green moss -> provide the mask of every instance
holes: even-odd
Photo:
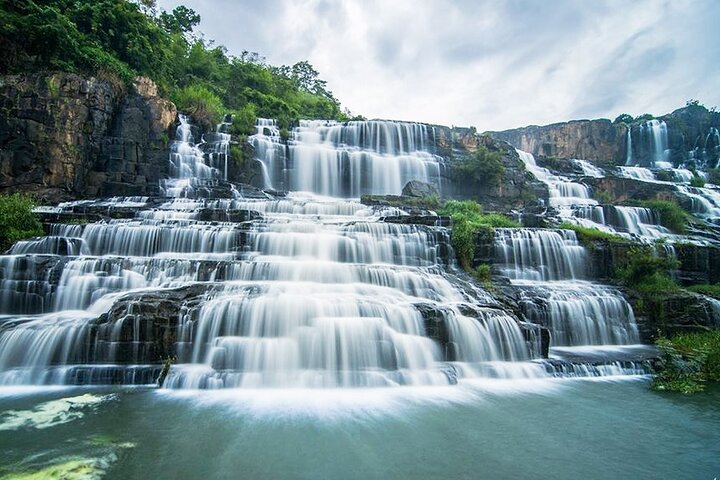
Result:
[[[0,480],[49,480],[47,479],[77,480],[93,478],[99,473],[97,464],[97,460],[89,459],[77,459],[46,467],[36,471],[16,473],[11,473],[0,477]]]
[[[11,195],[0,195],[0,251],[4,251],[17,241],[32,237],[44,235],[42,225],[38,216],[32,212],[35,203],[32,197],[28,195],[16,193]]]
[[[445,204],[439,213],[451,217],[453,222],[451,241],[460,265],[467,271],[471,270],[474,253],[474,237],[476,232],[483,228],[519,228],[520,224],[506,216],[498,213],[484,213],[481,206],[477,202],[469,200],[465,201],[450,200]]]
[[[677,335],[671,338],[659,338],[656,343],[661,352],[661,357],[657,374],[652,384],[653,389],[663,391],[676,391],[686,394],[702,391],[708,381],[720,382],[720,330],[699,333],[690,333]]]
[[[709,296],[720,299],[720,284],[701,284],[697,285],[693,285],[686,288],[693,292]]]
[[[572,230],[576,232],[576,235],[579,241],[586,246],[589,246],[595,242],[623,243],[628,241],[624,237],[614,234],[602,231],[598,229],[594,228],[585,227],[568,222],[563,222],[558,227],[562,229]]]
[[[46,78],[46,82],[48,90],[50,97],[55,98],[59,97],[59,82],[58,78],[54,75],[53,75]]]

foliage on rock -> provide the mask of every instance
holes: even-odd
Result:
[[[480,228],[519,228],[520,224],[504,215],[497,213],[484,213],[481,205],[472,200],[460,201],[451,200],[446,203],[438,213],[451,217],[453,222],[451,241],[454,250],[462,268],[469,271],[472,267],[472,262],[474,254],[474,235]]]
[[[655,390],[664,391],[675,391],[687,394],[703,391],[708,381],[720,382],[720,330],[706,332],[681,334],[670,338],[660,337],[656,343],[661,352],[661,357],[652,386]]]
[[[37,215],[32,212],[34,205],[33,199],[29,196],[17,193],[10,195],[0,195],[0,251],[4,251],[17,241],[28,238],[43,235],[43,229],[41,224]]]

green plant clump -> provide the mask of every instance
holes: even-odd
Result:
[[[35,205],[33,199],[27,195],[17,193],[9,195],[0,195],[0,251],[5,251],[17,241],[36,236],[41,236],[44,234],[42,225],[37,215],[31,211]]]
[[[485,187],[494,187],[502,183],[505,175],[505,167],[502,161],[503,152],[497,151],[492,151],[483,145],[480,145],[475,152],[463,158],[453,167],[452,174],[453,178],[459,181],[469,181],[476,186],[480,188]]]
[[[690,185],[694,187],[701,188],[705,186],[705,180],[700,176],[696,174],[695,174],[691,180],[690,181]]]
[[[706,332],[681,334],[670,338],[660,338],[655,342],[661,352],[661,356],[658,368],[658,372],[653,381],[652,389],[663,391],[675,391],[687,394],[703,391],[708,381],[720,382],[720,330]]]
[[[682,234],[686,232],[688,225],[692,218],[692,216],[684,210],[676,203],[672,201],[662,200],[651,200],[647,201],[634,202],[635,205],[648,208],[659,212],[661,224],[675,233]]]
[[[687,287],[687,289],[695,293],[697,293],[720,299],[720,284],[700,284]]]
[[[572,230],[576,232],[576,235],[579,241],[585,245],[588,246],[595,242],[613,242],[618,243],[627,241],[624,237],[597,229],[597,228],[584,227],[579,225],[568,222],[563,222],[558,227],[562,229]]]
[[[616,270],[615,277],[628,287],[636,290],[647,297],[652,297],[670,292],[678,292],[680,288],[671,277],[671,272],[680,267],[677,259],[670,257],[657,255],[651,247],[632,247],[626,255],[624,264]]]
[[[497,213],[484,213],[480,204],[472,200],[460,201],[452,200],[447,202],[439,212],[442,215],[450,216],[453,222],[451,242],[461,266],[467,271],[471,271],[474,254],[474,235],[480,228],[519,228],[520,224],[504,215]]]

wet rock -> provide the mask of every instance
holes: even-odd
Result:
[[[636,292],[626,290],[626,296],[632,304],[639,330],[642,343],[652,343],[660,335],[671,336],[678,333],[701,331],[720,328],[720,303],[708,297],[686,291],[674,292],[666,292],[661,295],[646,297],[639,296]]]
[[[428,183],[423,182],[415,180],[412,180],[405,185],[402,190],[402,195],[412,197],[424,197],[439,196],[439,192],[435,186]]]

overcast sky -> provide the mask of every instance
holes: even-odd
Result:
[[[668,113],[693,97],[708,106],[720,106],[720,0],[468,0],[462,1],[418,0],[158,0],[158,7],[170,10],[181,3],[197,11],[203,19],[198,29],[237,56],[244,50],[259,52],[273,66],[309,60],[342,104],[353,112],[372,118],[409,120],[459,126],[475,126],[480,130],[494,130],[584,118],[614,118],[619,114]]]

